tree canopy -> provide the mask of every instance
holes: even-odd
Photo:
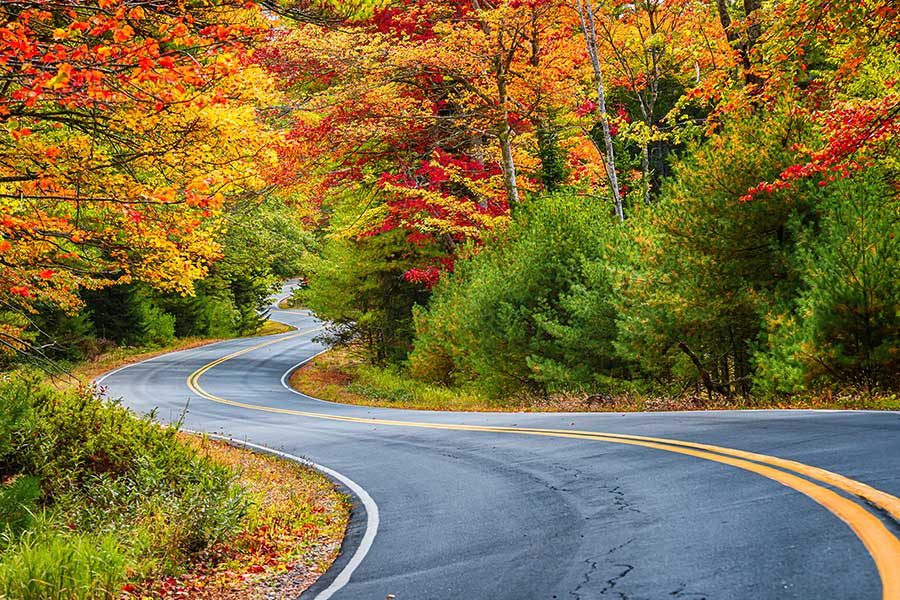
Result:
[[[788,389],[832,379],[869,386],[893,385],[891,296],[895,279],[873,280],[861,274],[889,270],[894,250],[900,97],[900,15],[888,0],[809,2],[658,0],[508,0],[424,1],[33,0],[0,5],[0,342],[9,350],[24,349],[46,327],[62,327],[48,314],[91,314],[98,323],[121,285],[135,301],[176,320],[161,330],[183,333],[217,320],[248,324],[276,274],[308,277],[310,306],[340,327],[339,340],[365,339],[377,361],[403,362],[414,348],[412,371],[435,373],[421,359],[430,356],[458,376],[498,380],[474,365],[472,347],[492,341],[501,318],[507,339],[533,339],[510,356],[525,387],[596,386],[607,379],[705,387],[711,393],[749,393],[752,388]],[[591,338],[597,361],[577,358],[578,338]],[[813,271],[816,261],[833,264],[839,283]],[[840,333],[814,326],[814,315],[848,327]],[[862,317],[862,326],[832,317],[837,309]],[[258,256],[278,247],[277,258]]]

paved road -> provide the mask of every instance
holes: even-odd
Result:
[[[164,356],[115,372],[102,381],[110,393],[138,411],[157,409],[160,420],[175,419],[187,405],[186,428],[218,432],[305,457],[358,483],[378,506],[362,516],[339,564],[303,599],[380,600],[393,593],[398,600],[779,599],[900,599],[900,432],[899,413],[772,411],[617,414],[523,414],[449,413],[377,409],[329,404],[286,390],[281,377],[302,360],[323,350],[313,339],[320,324],[304,311],[279,311],[272,317],[298,327],[298,333],[230,341]],[[714,450],[633,436],[716,445]],[[844,481],[802,465],[846,476]],[[362,559],[345,586],[354,558]],[[771,456],[803,463],[772,463]],[[765,455],[735,455],[731,448]],[[361,540],[368,519],[370,540]]]

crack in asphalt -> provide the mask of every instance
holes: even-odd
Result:
[[[599,595],[604,595],[608,592],[612,592],[618,595],[621,600],[628,600],[628,597],[626,593],[618,591],[612,591],[621,580],[632,572],[636,568],[632,565],[626,564],[616,564],[612,566],[624,569],[621,573],[611,578],[606,580],[606,586],[600,590]]]
[[[587,559],[584,561],[589,567],[583,575],[583,581],[568,593],[576,600],[581,600],[581,595],[580,590],[591,581],[591,576],[597,569],[598,562]]]
[[[708,595],[704,593],[700,592],[692,592],[686,591],[687,587],[687,583],[680,583],[678,588],[670,593],[669,595],[678,598],[695,598],[698,600],[708,600]]]
[[[619,485],[617,485],[612,487],[604,486],[604,489],[614,497],[613,504],[618,511],[628,511],[642,514],[642,511],[634,507],[633,503],[627,500],[624,492]]]
[[[613,554],[613,553],[618,551],[634,542],[638,538],[631,538],[625,542],[618,545],[614,547],[607,551],[607,555]]]
[[[568,486],[578,483],[579,477],[583,477],[584,473],[582,469],[555,462],[548,465],[551,468],[562,472],[570,477],[570,480],[558,486],[550,485],[548,486],[554,491],[558,491],[570,493],[575,491]]]
[[[595,561],[587,559],[583,562],[589,567],[583,575],[583,579],[569,594],[575,600],[581,600],[582,596],[582,591],[591,581],[593,575],[598,569],[599,561]],[[635,567],[627,564],[613,564],[612,566],[625,569],[624,571],[605,581],[606,585],[599,591],[599,595],[603,595],[612,590],[620,580],[629,574]],[[638,538],[632,538],[611,548],[606,552],[605,556],[609,556],[622,549],[634,542]],[[619,596],[620,600],[628,600],[626,594],[622,592],[616,591]]]

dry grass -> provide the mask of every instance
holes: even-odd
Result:
[[[768,398],[724,397],[693,394],[678,397],[644,394],[552,394],[547,397],[523,396],[494,400],[471,389],[457,389],[417,382],[397,371],[377,369],[366,364],[357,351],[342,348],[327,351],[291,375],[290,384],[297,390],[317,398],[341,403],[370,406],[430,410],[452,410],[515,412],[623,412],[758,409],[843,409],[900,410],[900,398],[895,394],[871,394],[825,391],[814,394]]]
[[[290,332],[295,330],[295,327],[271,320],[267,320],[257,332],[251,335],[243,337],[250,337],[272,335]]]
[[[184,434],[182,440],[213,460],[238,472],[238,484],[246,490],[252,500],[242,531],[233,538],[202,553],[184,575],[146,582],[130,591],[128,595],[133,598],[151,597],[163,600],[186,598],[201,600],[286,600],[295,598],[320,577],[337,557],[349,518],[350,506],[347,498],[336,492],[331,484],[321,473],[307,466],[235,447],[220,441]]]

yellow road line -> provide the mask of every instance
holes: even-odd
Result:
[[[462,431],[503,433],[589,440],[643,447],[692,456],[753,472],[782,484],[806,495],[830,511],[846,523],[860,539],[873,557],[882,580],[883,600],[900,600],[900,540],[890,532],[880,520],[858,504],[799,475],[821,482],[865,499],[888,512],[895,518],[900,519],[900,499],[862,483],[829,471],[790,460],[718,446],[661,438],[589,431],[446,424],[342,416],[249,404],[226,399],[207,393],[199,384],[199,377],[216,366],[243,354],[277,343],[320,330],[322,327],[296,333],[240,350],[211,362],[199,368],[188,377],[187,384],[192,391],[209,400],[245,409],[328,420],[366,424]]]

